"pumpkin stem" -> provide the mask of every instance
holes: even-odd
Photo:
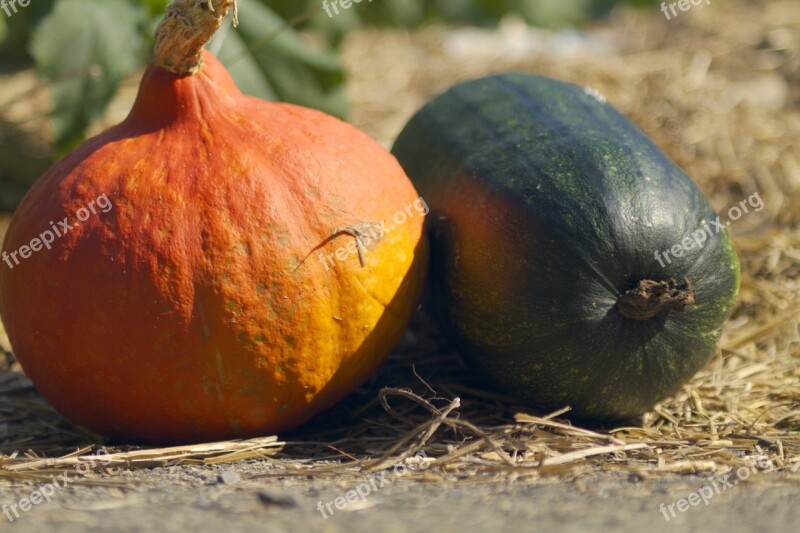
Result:
[[[181,75],[190,75],[196,73],[202,66],[202,50],[221,25],[230,8],[233,7],[233,22],[235,27],[238,23],[236,0],[174,0],[168,5],[164,18],[156,29],[155,63],[159,68]]]
[[[683,311],[688,307],[694,305],[696,301],[696,294],[692,285],[688,278],[684,278],[684,282],[680,285],[673,279],[662,281],[640,280],[636,286],[622,294],[618,301],[618,310],[623,317],[636,320],[648,320],[663,310],[668,309],[676,311]]]

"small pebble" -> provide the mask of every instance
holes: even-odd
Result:
[[[282,508],[296,507],[297,503],[293,496],[271,491],[262,490],[258,492],[258,497],[262,504],[269,506],[284,507]]]
[[[218,475],[218,482],[224,484],[235,484],[240,482],[242,478],[241,478],[240,474],[232,470],[226,470]]]

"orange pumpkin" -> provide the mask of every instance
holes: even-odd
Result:
[[[43,175],[22,201],[8,229],[0,272],[0,312],[18,359],[33,382],[57,410],[76,423],[109,437],[156,443],[183,442],[262,435],[292,429],[335,403],[366,381],[400,338],[419,300],[427,266],[423,204],[395,158],[356,128],[318,111],[243,96],[218,60],[201,48],[233,2],[214,0],[214,12],[187,1],[195,35],[166,26],[176,21],[175,8],[160,30],[156,62],[146,70],[134,108],[125,122],[86,142]]]

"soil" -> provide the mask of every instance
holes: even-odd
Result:
[[[372,491],[363,498],[350,497],[353,503],[339,501],[340,509],[333,502],[359,485],[342,485],[334,479],[289,479],[253,477],[271,472],[268,464],[251,463],[221,468],[184,467],[136,472],[139,482],[134,490],[85,486],[65,488],[20,517],[11,524],[0,522],[0,531],[116,532],[255,531],[385,532],[558,531],[674,531],[676,527],[689,531],[766,532],[794,532],[800,520],[800,484],[767,474],[746,483],[739,483],[703,501],[680,512],[676,502],[706,487],[713,487],[712,479],[696,476],[654,480],[642,480],[619,474],[592,475],[567,483],[461,483],[431,484],[399,479]],[[30,487],[17,487],[11,490],[3,489],[2,502],[8,503],[30,496]]]

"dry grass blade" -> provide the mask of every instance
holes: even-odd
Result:
[[[608,454],[636,450],[646,448],[650,448],[650,446],[644,443],[631,444],[595,447],[585,449],[559,455],[542,460],[541,466],[552,466],[565,464],[592,456]]]
[[[212,464],[257,458],[274,454],[280,451],[285,443],[278,441],[276,436],[261,438],[162,448],[145,449],[123,452],[84,455],[86,449],[59,458],[45,459],[34,457],[11,457],[0,460],[0,469],[18,473],[25,471],[32,472],[44,469],[65,469],[75,467],[85,463],[94,465],[100,464],[106,467],[140,468],[165,467],[190,462],[199,462],[203,464]]]

